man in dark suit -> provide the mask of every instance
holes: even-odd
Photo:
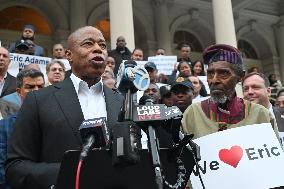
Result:
[[[16,91],[16,78],[11,75],[7,72],[9,64],[10,64],[10,59],[8,50],[3,47],[0,47],[0,98],[4,96],[12,93]]]
[[[62,158],[65,151],[73,149],[80,149],[82,145],[82,141],[78,129],[83,120],[99,117],[107,117],[107,127],[111,128],[117,120],[120,109],[123,103],[123,99],[121,95],[114,91],[105,87],[102,83],[101,76],[103,73],[106,65],[105,61],[107,56],[106,43],[102,34],[98,29],[88,26],[77,30],[68,37],[68,49],[66,52],[66,56],[70,63],[72,68],[72,73],[70,77],[62,82],[35,92],[32,92],[28,94],[20,110],[15,124],[15,128],[8,144],[8,150],[6,166],[6,177],[7,181],[11,186],[16,188],[43,189],[49,189],[51,185],[55,184]]]

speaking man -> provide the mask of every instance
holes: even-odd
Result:
[[[11,136],[8,146],[8,152],[6,166],[6,178],[8,183],[15,188],[25,188],[50,189],[56,182],[61,160],[65,151],[73,149],[80,149],[82,145],[82,141],[79,132],[79,126],[84,120],[101,117],[107,117],[107,127],[110,128],[116,121],[123,102],[123,97],[116,92],[104,86],[102,82],[101,77],[106,66],[107,49],[105,40],[101,32],[97,29],[91,26],[87,26],[78,29],[68,37],[68,48],[66,52],[66,57],[70,62],[72,69],[72,73],[70,77],[59,83],[28,94],[23,104],[16,121],[14,131]]]

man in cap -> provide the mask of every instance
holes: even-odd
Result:
[[[32,25],[28,24],[24,26],[21,38],[20,40],[25,40],[23,41],[30,40],[34,42],[35,34],[35,27]],[[34,43],[34,55],[39,56],[44,56],[44,49],[40,46],[39,46]],[[10,45],[9,52],[14,52],[16,47],[16,43],[15,42],[11,44]]]
[[[171,90],[170,90],[172,95],[173,105],[178,107],[181,111],[182,112],[184,112],[189,105],[191,105],[192,101],[194,88],[191,82],[188,78],[178,77],[174,83],[172,85]]]
[[[269,111],[262,106],[237,97],[235,89],[236,84],[241,80],[243,76],[242,62],[241,54],[238,49],[228,45],[217,44],[207,47],[203,54],[204,61],[208,64],[207,79],[209,85],[211,97],[198,103],[195,103],[188,107],[184,114],[182,121],[182,128],[185,133],[194,134],[194,138],[198,138],[209,134],[224,130],[247,125],[272,122],[273,127],[277,135],[278,134],[278,130],[269,114]]]
[[[156,83],[157,76],[157,72],[158,72],[157,68],[154,62],[147,62],[144,66],[148,73],[150,78],[150,83]]]

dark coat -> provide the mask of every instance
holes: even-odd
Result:
[[[61,160],[65,151],[73,149],[80,149],[82,145],[80,134],[78,129],[84,119],[76,91],[70,78],[62,82],[34,92],[30,92],[27,96],[20,110],[15,124],[15,128],[8,144],[8,150],[6,166],[6,177],[7,181],[13,188],[34,189],[49,189],[51,185],[55,184],[59,170]],[[107,116],[107,125],[110,129],[114,125],[118,117],[119,112],[123,102],[123,96],[112,90],[104,86],[104,93],[106,102]]]
[[[16,78],[8,73],[7,72],[7,77],[5,78],[5,82],[3,87],[2,92],[0,96],[0,98],[7,95],[15,92],[16,90]]]

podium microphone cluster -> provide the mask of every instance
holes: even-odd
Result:
[[[87,156],[89,151],[93,148],[96,147],[94,148],[106,147],[106,146],[108,143],[108,134],[105,122],[106,122],[106,118],[104,117],[99,117],[101,118],[96,118],[92,119],[84,120],[79,128],[79,129],[83,143],[82,151],[81,152],[80,156],[80,160],[83,160]]]

